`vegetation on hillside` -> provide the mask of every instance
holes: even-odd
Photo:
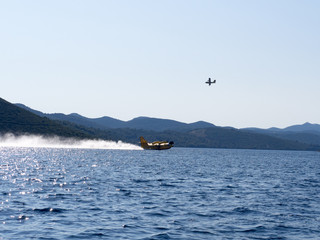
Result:
[[[16,106],[0,98],[0,134],[13,133],[17,135],[26,134],[56,135],[64,137],[87,138],[94,138],[88,131],[80,128],[81,127],[76,128],[67,126],[58,121],[54,121],[49,119],[45,117],[41,117],[37,115]]]
[[[63,137],[86,138],[98,138],[108,140],[128,142],[128,143],[139,144],[139,137],[144,136],[148,141],[165,140],[174,141],[176,147],[194,147],[217,148],[255,149],[293,150],[320,150],[319,146],[286,139],[282,139],[264,134],[230,128],[217,127],[213,125],[210,127],[205,127],[207,123],[196,123],[195,126],[202,126],[199,128],[186,128],[173,130],[155,131],[146,129],[120,128],[101,129],[77,124],[69,121],[61,121],[49,119],[38,115],[27,110],[14,105],[0,98],[0,134],[13,133],[17,135],[26,134],[35,134],[48,136],[55,135]],[[166,124],[171,123],[165,120]],[[176,125],[181,123],[174,122]],[[156,120],[152,119],[153,123]],[[147,119],[143,119],[145,122]]]

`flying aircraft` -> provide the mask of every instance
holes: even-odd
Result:
[[[214,83],[216,83],[216,80],[212,81],[211,82],[211,78],[209,78],[207,82],[206,82],[209,86]]]

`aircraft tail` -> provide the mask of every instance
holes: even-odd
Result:
[[[140,140],[142,149],[143,148],[147,147],[148,145],[148,143],[141,135]]]

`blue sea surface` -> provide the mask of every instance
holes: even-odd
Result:
[[[320,152],[239,150],[173,148],[166,151],[66,149],[36,148],[17,148],[1,147],[0,152],[0,239],[183,239],[320,239]]]

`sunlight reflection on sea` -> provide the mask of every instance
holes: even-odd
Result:
[[[169,239],[316,239],[320,234],[320,201],[320,170],[319,153],[315,152],[269,151],[175,148],[165,151],[104,150],[90,149],[22,148],[1,147],[0,152],[0,219],[0,238],[6,239]]]

